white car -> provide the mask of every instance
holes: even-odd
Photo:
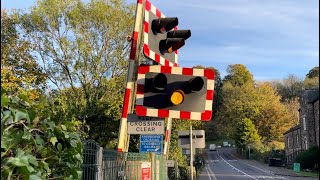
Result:
[[[215,151],[216,149],[216,145],[214,144],[210,144],[209,147],[210,152],[211,151]]]

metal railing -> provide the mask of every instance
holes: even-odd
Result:
[[[83,141],[83,155],[82,174],[82,179],[85,180],[96,180],[98,179],[97,175],[98,171],[98,156],[99,148],[100,148],[99,144],[93,141],[87,140],[89,141]]]
[[[109,150],[101,148],[97,142],[91,141],[83,141],[83,150],[82,179],[85,180],[140,180],[142,175],[142,163],[147,162],[151,163],[151,158],[149,154],[131,153],[120,153],[114,150]],[[151,172],[155,180],[163,180],[167,179],[167,170],[166,163],[162,155],[155,155],[155,160],[151,166],[156,167]]]

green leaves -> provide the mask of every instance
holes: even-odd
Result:
[[[1,107],[9,108],[8,107],[8,105],[10,101],[8,97],[4,94],[2,95],[1,96]]]
[[[12,165],[16,167],[24,167],[31,173],[35,171],[34,167],[32,166],[38,166],[38,163],[35,157],[31,155],[26,155],[25,152],[19,149],[17,151],[17,156],[15,157],[10,157],[7,162],[7,163]]]
[[[28,129],[24,129],[24,133],[22,137],[22,139],[29,140],[31,139],[32,135]]]
[[[51,137],[50,139],[50,143],[51,142],[54,147],[55,145],[55,143],[58,142],[57,138],[55,137]]]
[[[250,119],[246,118],[243,118],[237,125],[236,131],[234,135],[234,136],[237,147],[242,149],[246,149],[248,145],[250,145],[252,146],[250,147],[259,148],[261,144],[259,135],[258,134],[257,130],[256,130],[254,125]]]
[[[5,124],[9,124],[13,123],[13,117],[11,113],[11,111],[7,110],[3,111],[1,113],[1,123]]]
[[[23,95],[10,97],[8,97],[4,94],[1,96],[5,99],[9,99],[4,104],[8,108],[1,107],[1,155],[2,169],[1,167],[2,178],[13,179],[45,179],[57,177],[68,177],[72,179],[79,179],[78,172],[81,168],[77,165],[82,162],[82,144],[79,137],[76,133],[68,131],[68,127],[65,125],[57,125],[48,118],[44,119],[36,110],[43,112],[36,104],[28,102],[29,99]],[[30,112],[37,123],[33,122],[31,124],[29,112]],[[52,172],[54,168],[54,174]]]

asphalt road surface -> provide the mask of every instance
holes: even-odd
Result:
[[[297,177],[292,177],[275,175],[274,173],[268,170],[257,167],[240,160],[233,156],[230,152],[233,148],[221,148],[216,151],[207,151],[208,158],[206,166],[201,173],[198,179],[201,180],[259,180],[265,180],[278,179],[291,180],[302,179]]]

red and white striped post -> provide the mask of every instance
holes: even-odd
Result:
[[[172,118],[166,118],[167,122],[167,124],[165,134],[165,139],[163,151],[163,155],[165,159],[168,159],[169,154],[170,140],[172,125]]]
[[[142,47],[141,40],[143,31],[144,13],[145,0],[137,0],[137,5],[136,12],[134,29],[131,42],[130,60],[129,61],[128,69],[125,92],[124,97],[122,113],[118,143],[118,152],[128,152],[130,136],[127,132],[127,120],[128,114],[133,112],[135,97],[134,98],[135,92],[136,82],[137,68],[140,62],[140,51]]]

